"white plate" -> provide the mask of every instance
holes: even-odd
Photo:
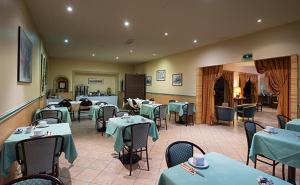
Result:
[[[205,160],[204,161],[204,165],[200,166],[197,165],[193,163],[193,157],[191,157],[190,159],[189,157],[188,163],[194,167],[196,168],[203,169],[210,167],[209,166],[208,162]]]
[[[44,128],[49,127],[49,125],[37,125],[36,128]]]
[[[46,135],[47,134],[43,134],[41,135],[35,135],[29,136],[33,138],[39,137],[42,137]]]

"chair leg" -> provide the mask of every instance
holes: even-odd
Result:
[[[167,119],[165,118],[166,129],[167,131]]]
[[[80,111],[78,111],[78,121],[80,121]]]
[[[257,156],[255,156],[254,167],[256,169],[257,160]]]
[[[146,145],[146,156],[147,164],[148,172],[150,170],[149,167],[148,153],[148,149]]]
[[[172,113],[170,111],[169,116],[169,120],[170,122],[171,115]]]
[[[129,176],[131,176],[132,166],[132,150],[130,149],[129,153],[130,151],[130,172]]]
[[[175,111],[175,120],[174,118],[175,122],[176,124],[176,120],[177,114]]]
[[[272,175],[275,176],[275,168],[276,164],[275,166],[275,161],[273,161],[273,166],[272,164],[273,170],[272,171]]]
[[[282,168],[282,177],[284,181],[285,179],[285,165],[283,163]]]
[[[122,148],[122,162],[124,163],[125,158],[124,157],[124,148]]]
[[[194,126],[194,115],[192,115],[192,123]]]
[[[247,153],[247,158],[246,165],[250,164],[249,163],[249,149]]]

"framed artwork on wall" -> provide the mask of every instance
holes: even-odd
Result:
[[[104,79],[89,78],[88,78],[88,84],[95,84],[100,85],[104,84]]]
[[[18,82],[32,83],[32,55],[33,45],[32,43],[26,34],[21,28],[19,25],[18,30],[18,78],[17,76]]]
[[[64,81],[60,81],[59,84],[59,89],[66,89],[66,82]]]
[[[152,84],[152,76],[146,76],[146,86],[151,86]]]
[[[172,74],[172,85],[175,86],[182,86],[182,73],[178,73],[180,74]]]
[[[156,73],[156,81],[165,81],[166,79],[166,70],[157,70]]]
[[[40,76],[41,80],[41,92],[43,95],[46,91],[47,85],[47,59],[45,55],[43,54],[41,54],[41,78]]]

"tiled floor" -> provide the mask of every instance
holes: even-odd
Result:
[[[62,153],[60,165],[61,168],[60,177],[66,184],[79,185],[93,184],[104,185],[115,185],[120,184],[125,185],[153,185],[157,184],[158,179],[162,170],[167,169],[164,156],[166,147],[171,143],[178,140],[186,140],[194,142],[205,150],[205,152],[217,152],[222,153],[234,159],[245,162],[246,158],[247,147],[243,124],[240,122],[235,124],[235,126],[230,125],[218,125],[210,126],[202,124],[188,127],[172,123],[168,123],[168,130],[160,129],[160,138],[155,142],[149,139],[150,172],[146,170],[146,165],[145,161],[140,161],[134,168],[133,174],[130,178],[128,169],[116,158],[116,154],[113,149],[113,139],[104,137],[95,131],[94,122],[86,119],[80,122],[74,121],[72,125],[72,131],[78,153],[78,157],[72,166],[64,158]],[[272,125],[276,127],[277,123],[274,110],[266,108],[263,113],[259,112],[256,115],[255,120],[262,122],[265,125]],[[271,167],[258,163],[258,169],[271,173]],[[281,166],[277,167],[276,175],[281,177]],[[299,183],[299,170],[297,176]]]

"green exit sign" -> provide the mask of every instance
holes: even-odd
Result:
[[[242,58],[244,59],[242,60],[248,60],[246,61],[251,60],[253,59],[253,57],[252,53],[248,53],[244,54]]]

